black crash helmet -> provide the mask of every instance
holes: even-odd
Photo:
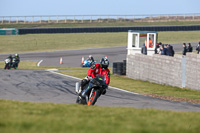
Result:
[[[103,58],[100,60],[100,62],[101,68],[106,69],[108,68],[109,64],[109,59],[108,61],[107,57]]]
[[[11,53],[8,57],[8,58],[12,58],[12,57]]]

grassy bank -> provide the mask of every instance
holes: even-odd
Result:
[[[195,21],[185,22],[173,21],[175,22],[111,22],[93,23],[64,23],[56,24],[58,23],[50,24],[49,23],[43,24],[45,23],[41,24],[0,24],[0,28],[39,28],[56,27],[104,27],[106,26],[111,27],[128,26],[163,26],[180,25],[198,25],[200,23],[199,21]]]
[[[121,33],[93,33],[61,34],[36,34],[20,35],[0,36],[0,53],[15,53],[26,52],[47,51],[61,50],[78,49],[93,48],[104,47],[125,46],[127,46],[127,32],[123,32]],[[195,42],[199,42],[200,31],[189,31],[185,32],[179,31],[181,32],[159,32],[158,42],[169,43]]]
[[[146,132],[153,133],[157,132],[168,133],[176,132],[187,133],[195,133],[199,132],[200,128],[199,123],[200,117],[200,113],[190,112],[183,112],[163,111],[152,109],[140,109],[130,108],[114,107],[116,108],[107,107],[89,106],[73,105],[46,103],[39,103],[21,102],[6,100],[0,100],[0,129],[1,133],[33,133],[37,132],[60,133],[65,132],[76,133],[81,132],[83,133],[88,132],[103,133],[101,132],[116,133],[121,133],[123,132],[128,133],[133,132],[142,133]]]

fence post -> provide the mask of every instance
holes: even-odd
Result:
[[[66,20],[67,18],[65,15],[65,23],[68,21]]]
[[[24,25],[26,22],[26,15],[24,18]]]
[[[101,16],[99,16],[98,20],[99,18],[98,23],[102,22],[101,21]]]
[[[32,16],[32,23],[34,23],[34,16]]]
[[[40,17],[40,24],[42,21],[42,17]]]
[[[74,21],[73,21],[75,24],[75,15],[74,17]]]
[[[3,16],[2,19],[2,23],[3,25],[4,18]]]
[[[90,24],[92,21],[92,15],[90,18]]]
[[[18,17],[16,17],[16,22],[18,25]]]
[[[50,15],[48,18],[48,23],[50,23]]]
[[[83,22],[84,16],[82,16],[82,24]]]
[[[9,25],[11,22],[11,17],[9,17]]]

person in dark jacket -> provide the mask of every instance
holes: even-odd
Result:
[[[174,56],[174,52],[173,45],[172,47],[169,43],[168,48],[169,57],[170,56]]]
[[[159,51],[160,48],[160,45],[163,43],[159,42],[161,43],[157,43],[154,51],[155,51],[155,54],[159,54],[160,49]]]
[[[162,51],[161,50],[161,55],[169,55],[167,46],[169,45],[165,44]]]
[[[187,50],[186,47],[186,43],[183,43],[183,48],[182,55],[186,55]]]
[[[145,55],[147,55],[147,47],[145,45],[144,43],[141,49],[141,53]]]
[[[193,50],[193,46],[192,48],[191,43],[188,43],[187,50],[187,52],[192,52]]]

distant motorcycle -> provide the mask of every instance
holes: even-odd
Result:
[[[90,67],[97,62],[95,60],[94,62],[87,60],[85,60],[82,64],[81,66],[84,67]]]
[[[12,65],[10,61],[12,59],[8,58],[6,59],[5,60],[5,65],[4,69],[11,69],[12,68],[17,69],[18,68],[19,60],[20,59],[13,58],[12,61]]]
[[[12,68],[17,69],[18,67],[19,60],[18,60],[15,58],[13,58],[12,63]]]
[[[89,105],[94,105],[97,101],[97,100],[101,95],[104,89],[105,89],[109,86],[106,83],[106,79],[104,75],[97,75],[96,78],[91,79],[89,83],[84,87],[82,92],[80,94],[79,91],[80,87],[79,86],[79,82],[76,83],[76,88],[75,88],[77,93],[79,94],[77,98],[76,103],[80,104]],[[85,93],[84,89],[90,89],[87,92],[87,94],[82,94]],[[82,97],[82,95],[84,95],[87,97]]]
[[[5,59],[5,65],[4,69],[11,69],[11,66],[10,59]]]

